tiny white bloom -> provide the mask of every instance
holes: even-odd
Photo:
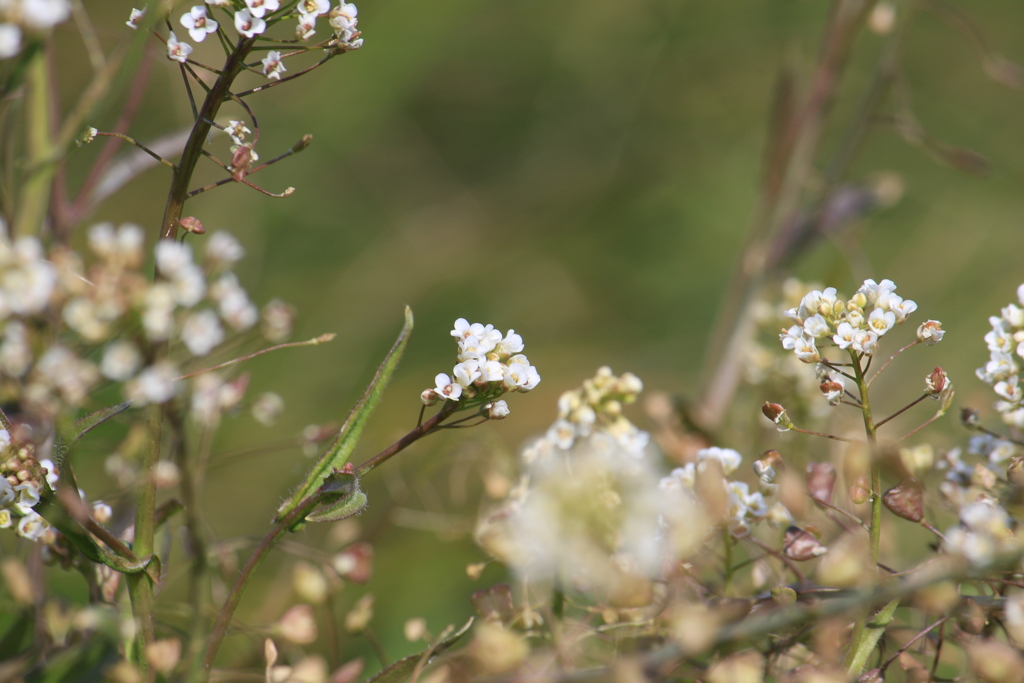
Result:
[[[192,6],[189,12],[183,15],[180,20],[181,24],[187,29],[191,38],[197,42],[202,42],[208,34],[215,32],[220,24],[207,15],[207,8],[203,5]]]
[[[826,336],[831,332],[828,324],[824,317],[820,314],[816,314],[804,321],[803,330],[810,336],[814,338],[822,338]]]
[[[854,335],[852,347],[855,351],[866,354],[872,354],[876,348],[878,336],[873,332],[865,330],[858,330]]]
[[[817,362],[821,360],[813,338],[802,336],[796,343],[794,351],[798,359],[806,363]]]
[[[330,4],[329,0],[299,0],[296,9],[302,14],[316,16],[327,14],[330,10]]]
[[[464,388],[470,387],[481,375],[479,368],[479,362],[475,360],[468,360],[456,365],[453,370],[453,374],[457,382]]]
[[[245,0],[246,5],[254,17],[263,18],[267,12],[275,12],[280,6],[279,0]]]
[[[723,474],[728,476],[735,472],[742,462],[742,456],[736,451],[732,449],[715,447],[702,449],[697,452],[697,457],[698,469],[704,469],[701,464],[711,460],[719,462],[721,466]]]
[[[510,411],[508,407],[507,402],[503,400],[500,400],[488,405],[488,419],[498,420],[503,419],[509,415]]]
[[[789,350],[794,350],[798,342],[802,337],[804,331],[802,326],[798,325],[794,325],[784,332],[780,334],[780,340],[784,349]]]
[[[46,30],[68,19],[71,14],[71,7],[68,0],[22,0],[21,4],[22,20],[23,24],[31,29],[40,30]]]
[[[194,356],[202,356],[207,354],[224,340],[224,333],[216,313],[208,308],[189,314],[182,325],[181,334],[182,341]]]
[[[174,397],[178,388],[175,380],[178,374],[176,367],[168,361],[158,361],[157,363],[145,369],[125,386],[125,392],[128,397],[141,403],[164,403]]]
[[[287,71],[281,60],[280,52],[276,51],[269,51],[266,57],[262,60],[263,68],[263,73],[271,80],[278,80],[283,72]]]
[[[141,21],[145,15],[146,9],[144,8],[141,10],[133,8],[131,11],[129,19],[126,23],[126,25],[133,29],[137,30]]]
[[[300,13],[295,35],[300,40],[307,40],[315,34],[316,18],[316,14],[306,14]]]
[[[219,264],[232,265],[242,259],[244,255],[244,249],[239,241],[229,233],[224,231],[216,231],[210,236],[205,249],[206,258]]]
[[[435,391],[438,396],[443,399],[454,400],[458,400],[462,393],[463,388],[459,383],[455,382],[445,373],[438,373],[435,378],[435,382],[436,386]]]
[[[30,509],[19,521],[17,528],[17,533],[21,536],[29,540],[38,541],[47,530],[49,526],[38,513]]]
[[[520,353],[525,349],[521,335],[515,334],[511,328],[501,341],[498,342],[494,350],[502,358],[506,358],[516,354]]]
[[[193,50],[192,46],[187,43],[178,40],[173,30],[168,37],[167,46],[167,50],[168,58],[172,60],[184,63],[188,60],[188,56]]]
[[[886,311],[876,307],[871,313],[868,318],[868,327],[877,335],[882,336],[896,324],[897,316],[892,310]]]
[[[266,29],[266,24],[263,19],[252,14],[249,9],[245,9],[236,12],[234,16],[235,27],[239,34],[243,35],[248,38],[253,38],[255,35],[263,33]]]
[[[14,486],[14,490],[17,494],[17,500],[11,505],[18,513],[24,515],[32,512],[32,508],[40,502],[40,494],[38,486],[33,482],[27,482]]]

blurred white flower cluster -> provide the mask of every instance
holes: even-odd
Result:
[[[642,457],[650,437],[621,414],[621,406],[634,401],[643,384],[632,374],[615,377],[609,368],[602,368],[578,390],[566,392],[559,401],[559,417],[548,432],[523,450],[521,479],[498,508],[483,516],[477,527],[477,541],[490,553],[533,582],[562,581],[575,589],[588,591],[616,605],[639,605],[649,599],[650,579],[661,576],[665,561],[691,553],[703,542],[707,527],[700,507],[693,498],[674,498],[658,484],[660,474],[655,458]]]
[[[1024,283],[1017,289],[1018,305],[1013,303],[1002,309],[1000,317],[993,316],[988,319],[992,328],[984,337],[990,352],[990,361],[983,367],[977,369],[976,374],[983,381],[992,386],[1000,398],[995,406],[1005,422],[1017,428],[1024,428],[1024,393],[1019,383],[1019,376],[1024,360],[1024,295]]]
[[[420,397],[426,405],[431,405],[440,400],[478,399],[482,402],[510,391],[527,392],[536,387],[541,379],[536,369],[522,353],[524,346],[522,337],[510,329],[506,335],[491,325],[471,324],[463,317],[456,321],[451,334],[457,341],[459,350],[456,363],[451,376],[440,372],[435,378],[435,388],[425,390]],[[508,415],[507,406],[504,401],[498,401],[489,407],[490,417],[499,419]]]
[[[793,522],[792,516],[783,504],[777,501],[769,505],[769,500],[777,493],[779,486],[775,481],[778,473],[770,460],[762,459],[753,463],[758,479],[758,491],[751,492],[748,483],[729,479],[742,463],[742,456],[734,449],[712,447],[699,450],[695,461],[676,469],[659,481],[659,488],[677,499],[682,495],[696,503],[700,500],[707,502],[722,501],[721,519],[733,536],[739,538],[748,534],[752,525],[766,520],[774,527],[789,525]]]
[[[963,556],[974,566],[987,566],[1000,554],[1019,551],[1020,543],[1013,532],[1010,518],[1006,510],[992,497],[981,497],[977,501],[969,503],[960,508],[959,513],[960,524],[946,531],[943,548],[946,552]]]
[[[10,58],[20,53],[28,37],[45,33],[56,25],[65,21],[71,16],[71,3],[67,0],[3,0],[0,4],[0,59]]]
[[[155,262],[162,278],[155,282],[142,271],[145,265],[144,235],[139,226],[101,223],[88,231],[89,264],[76,252],[56,247],[47,257],[39,240],[30,236],[11,241],[0,225],[0,387],[29,413],[48,422],[64,409],[80,406],[104,379],[123,384],[123,394],[138,404],[167,402],[180,392],[179,363],[211,353],[228,339],[228,334],[249,331],[260,321],[260,314],[230,268],[244,255],[241,245],[228,233],[218,232],[206,237],[203,264],[195,263],[190,246],[162,240],[155,249]],[[193,414],[206,424],[241,399],[245,383],[223,384],[212,372],[197,377]],[[274,301],[264,309],[262,331],[270,341],[281,341],[290,334],[292,324],[288,306]],[[152,348],[158,343],[169,343],[171,357],[153,361]],[[56,335],[45,323],[60,320],[65,333]],[[216,385],[216,406],[210,406],[211,385]]]
[[[793,351],[798,359],[806,363],[815,363],[822,360],[818,347],[818,343],[833,344],[842,350],[851,349],[860,354],[873,355],[879,339],[896,325],[904,322],[909,314],[916,310],[917,304],[895,294],[896,284],[886,279],[878,283],[869,279],[864,282],[851,299],[844,301],[838,298],[835,288],[829,287],[822,291],[815,290],[805,295],[798,306],[785,313],[798,323],[779,335],[784,349]]]
[[[282,3],[278,0],[244,0],[244,7],[235,10],[232,15],[234,28],[241,37],[252,38],[262,35],[274,24],[287,17],[298,17],[295,35],[298,40],[306,41],[315,34],[317,19],[326,15],[335,38],[327,47],[343,51],[359,49],[363,43],[358,27],[358,10],[355,4],[342,1],[332,9],[329,0],[300,0],[296,3]],[[178,20],[194,42],[203,42],[207,36],[224,28],[211,16],[210,8],[223,8],[228,11],[237,5],[229,0],[207,0],[205,4],[193,6]],[[167,41],[167,58],[184,63],[194,50],[193,46],[178,39],[172,30]],[[263,61],[263,72],[270,80],[279,79],[285,69],[279,52],[271,50]],[[144,15],[144,10],[133,9],[127,23],[130,28],[137,28]],[[23,0],[27,2],[60,2],[66,4],[66,0]]]

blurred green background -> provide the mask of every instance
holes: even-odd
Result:
[[[331,345],[279,352],[250,362],[254,392],[273,390],[283,395],[288,409],[272,429],[243,416],[221,429],[214,453],[281,442],[310,424],[344,419],[400,328],[403,304],[411,304],[418,322],[407,355],[355,458],[362,461],[415,425],[419,392],[454,364],[454,344],[447,333],[458,316],[518,331],[544,380],[534,393],[511,397],[512,417],[501,423],[430,438],[391,462],[369,484],[370,508],[359,520],[376,544],[376,574],[365,589],[377,594],[375,631],[392,659],[414,650],[400,635],[405,618],[422,615],[433,632],[472,613],[468,593],[506,578],[499,566],[490,566],[478,582],[466,577],[464,566],[485,558],[471,541],[484,455],[508,454],[553,421],[556,398],[605,364],[640,375],[648,388],[691,397],[698,386],[715,314],[756,206],[773,85],[782,64],[792,64],[805,84],[817,51],[829,3],[809,0],[734,0],[730,2],[572,0],[503,2],[366,0],[358,3],[365,46],[294,82],[248,99],[259,117],[261,158],[272,158],[309,132],[314,144],[301,154],[252,178],[273,192],[295,186],[293,197],[277,201],[236,185],[202,195],[185,208],[210,230],[227,229],[241,239],[249,252],[238,273],[257,302],[280,296],[300,310],[296,339],[337,332]],[[901,395],[915,396],[928,369],[941,364],[959,386],[958,403],[987,410],[994,396],[972,373],[986,361],[986,318],[1011,301],[1024,276],[1024,104],[1022,92],[990,80],[970,39],[941,16],[922,10],[910,28],[901,62],[918,120],[935,138],[982,153],[992,164],[985,178],[941,165],[879,120],[850,176],[857,181],[882,170],[900,175],[905,191],[900,203],[850,228],[858,253],[825,240],[794,265],[793,273],[852,292],[863,278],[892,278],[920,307],[912,320],[940,319],[949,332],[941,346],[915,351],[885,385]],[[293,449],[233,460],[208,476],[204,503],[214,539],[262,535],[277,504],[311,462]],[[142,141],[191,125],[178,71],[158,51],[134,134]],[[1024,5],[1012,0],[949,3],[969,15],[994,51],[1024,64]],[[94,219],[138,222],[156,234],[170,177],[164,168],[150,170],[100,207]],[[870,79],[883,39],[867,31],[858,42],[826,132],[824,151],[830,153]],[[127,3],[95,3],[102,41],[124,40]],[[262,569],[250,595],[287,590],[287,570],[281,554]],[[268,622],[280,613],[248,597],[238,615],[243,621]],[[68,98],[80,87],[87,66],[80,58],[61,79]],[[327,528],[312,527],[299,540],[326,545]],[[219,178],[223,172],[202,163],[195,186]],[[350,585],[338,598],[342,609],[365,591]],[[951,414],[939,431],[964,441]],[[344,653],[366,652],[364,640],[344,641]],[[204,43],[198,58],[221,59]],[[66,58],[81,49],[69,39]]]

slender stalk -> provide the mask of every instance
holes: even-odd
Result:
[[[413,443],[429,433],[456,410],[457,403],[452,401],[446,401],[444,405],[439,412],[425,422],[421,423],[398,441],[355,468],[354,471],[357,476],[361,476],[377,467]]]
[[[241,38],[228,57],[220,74],[204,100],[196,121],[185,147],[178,165],[174,171],[161,228],[161,239],[176,239],[178,231],[179,223],[195,167],[202,155],[203,146],[221,105],[230,97],[230,88],[235,78],[244,68],[245,58],[251,50],[255,39]]]
[[[930,396],[927,394],[923,394],[922,396],[894,413],[880,421],[875,425],[876,429],[919,403]]]
[[[724,597],[732,597],[733,593],[733,553],[731,533],[724,523],[721,528],[724,550],[724,561],[725,571],[723,593]]]

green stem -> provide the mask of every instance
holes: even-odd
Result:
[[[725,570],[724,585],[723,592],[725,597],[732,597],[733,593],[733,568],[732,537],[727,525],[722,524],[722,534],[725,559],[724,558]]]
[[[145,557],[154,554],[156,494],[156,486],[153,474],[159,460],[162,438],[163,406],[151,404],[148,408],[149,442],[143,457],[141,482],[137,492],[135,529],[133,551],[137,556]],[[147,572],[127,575],[127,583],[136,625],[136,661],[151,679],[153,674],[148,668],[145,652],[146,645],[154,640],[154,600],[153,581]]]
[[[14,225],[14,234],[19,235],[39,235],[48,210],[53,177],[57,166],[49,162],[53,151],[51,135],[52,105],[46,51],[40,50],[35,53],[28,67],[26,77],[27,86],[26,109],[27,174],[20,194]]]

